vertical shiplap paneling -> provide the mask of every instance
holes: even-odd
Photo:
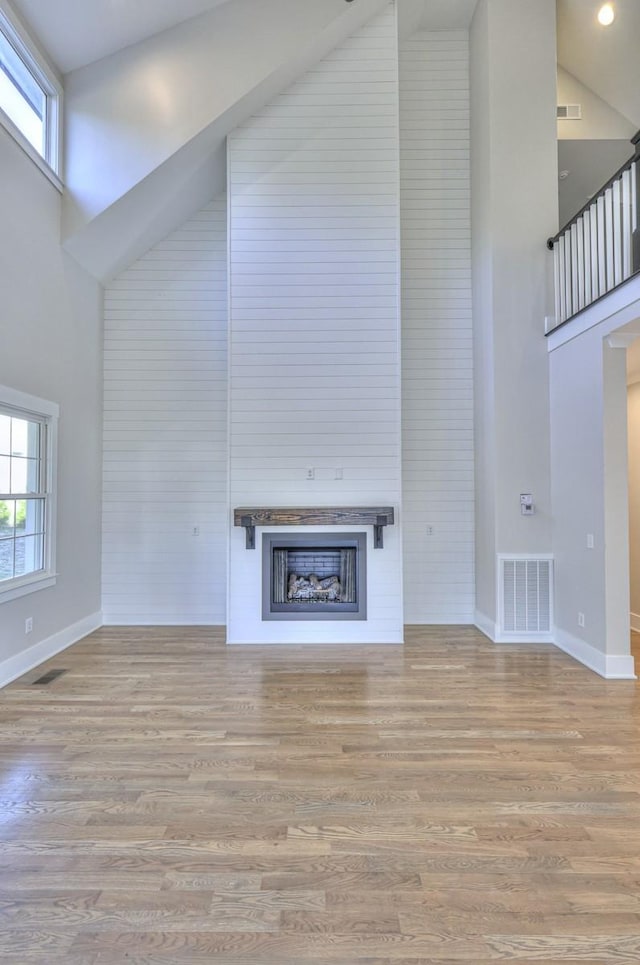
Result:
[[[357,33],[229,138],[230,244],[230,484],[232,505],[400,505],[400,416],[398,280],[398,88],[395,16],[391,7]],[[397,640],[401,621],[400,539],[397,530],[386,538],[386,549],[371,554],[369,616],[366,624],[332,624],[330,634]],[[257,633],[261,640],[281,633],[310,640],[322,639],[328,631],[322,622],[300,624],[260,623],[259,602],[247,601],[247,566],[254,565],[243,548],[242,534],[234,533],[231,548],[230,639]]]
[[[227,314],[226,201],[219,198],[147,253],[108,287],[105,294],[103,601],[105,620],[110,623],[219,624],[225,623],[227,528]]]
[[[422,32],[403,44],[400,53],[400,133],[401,159],[403,386],[403,481],[405,621],[409,623],[471,623],[474,615],[473,412],[470,232],[470,192],[468,39],[466,33],[450,32],[430,33]]]

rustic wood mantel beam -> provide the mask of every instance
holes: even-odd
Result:
[[[338,525],[361,526],[372,525],[374,529],[374,548],[383,548],[383,527],[394,524],[394,507],[340,507],[289,508],[269,507],[247,508],[243,507],[234,509],[234,526],[244,526],[246,533],[246,549],[255,549],[255,526],[271,526]]]

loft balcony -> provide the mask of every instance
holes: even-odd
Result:
[[[555,316],[547,323],[547,334],[557,330],[592,305],[640,275],[640,131],[631,139],[636,152],[602,187],[587,203],[547,244],[554,257]]]

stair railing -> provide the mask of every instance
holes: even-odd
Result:
[[[554,252],[555,315],[550,331],[556,328],[640,272],[640,132],[631,140],[636,152],[558,233],[547,241],[547,247]]]

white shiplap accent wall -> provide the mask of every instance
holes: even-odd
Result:
[[[407,623],[472,623],[474,611],[473,412],[470,227],[469,55],[467,34],[457,32],[419,33],[403,44],[400,53],[400,115],[402,251],[404,561],[405,617]]]
[[[224,197],[213,202],[150,251],[109,286],[105,293],[103,604],[105,622],[119,624],[224,624],[226,615],[227,513],[227,309],[226,202]]]
[[[230,476],[231,508],[244,505],[400,505],[400,365],[398,305],[399,198],[397,41],[393,5],[229,137],[230,247]],[[260,554],[244,550],[244,533],[231,528],[229,638],[231,642],[291,640],[401,640],[401,536],[398,525],[385,531],[385,550],[369,550],[369,617],[366,623],[260,622],[260,597],[254,586]],[[315,480],[306,480],[307,468],[315,469]]]

